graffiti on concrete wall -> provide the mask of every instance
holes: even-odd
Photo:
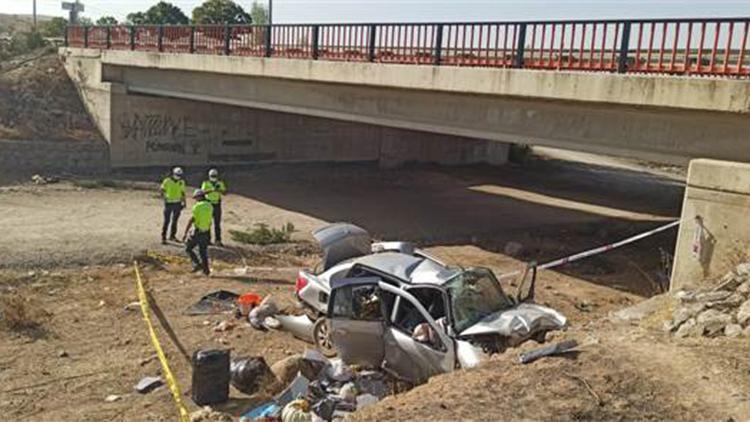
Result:
[[[198,155],[201,151],[201,138],[208,136],[208,129],[199,127],[193,123],[189,117],[185,116],[178,117],[157,113],[144,114],[134,113],[121,119],[120,127],[123,139],[127,141],[143,142],[147,152],[166,152],[190,155]]]

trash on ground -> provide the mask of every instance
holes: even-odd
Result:
[[[227,401],[229,397],[230,371],[230,350],[199,350],[193,353],[192,360],[192,399],[196,404],[201,405],[223,403]]]
[[[310,404],[304,399],[295,399],[289,403],[283,408],[281,418],[282,422],[312,422],[312,415],[310,412]]]
[[[122,399],[122,397],[118,395],[109,395],[105,398],[105,402],[111,403],[112,402],[118,401]]]
[[[271,366],[271,370],[278,380],[284,385],[291,383],[299,373],[309,379],[317,379],[328,363],[327,361],[323,362],[305,355],[292,355],[275,363]]]
[[[675,292],[675,297],[680,300],[680,304],[673,313],[671,319],[665,322],[664,329],[679,338],[690,337],[717,337],[721,336],[730,337],[750,337],[750,273],[748,264],[740,264],[726,275],[717,287]]]
[[[268,388],[277,382],[276,377],[265,361],[264,357],[251,357],[247,358],[243,358],[232,361],[230,367],[231,379],[231,383],[236,389],[245,394],[251,395]]]
[[[248,315],[248,322],[255,328],[261,330],[265,330],[264,322],[267,318],[272,317],[278,313],[279,309],[273,300],[270,294],[263,299],[259,305],[251,310]]]
[[[31,177],[31,181],[35,184],[40,185],[52,184],[60,182],[60,178],[52,176],[48,177],[42,176],[38,174],[36,174]]]
[[[231,320],[223,320],[225,321],[221,321],[214,326],[213,331],[216,332],[225,332],[233,330],[236,326],[235,322]]]
[[[364,394],[357,396],[356,401],[357,410],[361,409],[368,406],[375,404],[379,401],[378,397],[371,394]]]
[[[208,294],[186,309],[185,314],[190,315],[205,315],[227,313],[235,312],[236,306],[236,302],[240,296],[235,293],[223,290],[219,290]]]
[[[190,422],[231,422],[234,420],[231,415],[219,412],[207,406],[206,406],[190,414]]]
[[[135,389],[138,393],[146,394],[163,385],[163,380],[159,377],[144,377],[136,384]]]
[[[251,310],[261,304],[263,299],[261,296],[253,293],[248,293],[240,296],[237,300],[237,305],[239,312],[240,316],[248,316]]]
[[[573,340],[566,340],[551,345],[538,348],[530,351],[524,352],[519,355],[519,362],[523,364],[527,364],[535,361],[541,358],[570,352],[574,350],[578,345],[577,341]]]

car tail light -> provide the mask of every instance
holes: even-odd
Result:
[[[305,288],[308,284],[308,280],[304,277],[304,275],[300,273],[297,278],[295,288],[296,293],[299,294],[301,290]]]

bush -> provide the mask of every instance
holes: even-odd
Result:
[[[267,224],[259,223],[254,225],[254,228],[247,231],[230,230],[229,232],[233,239],[240,243],[258,245],[266,245],[271,244],[286,243],[290,242],[292,233],[296,230],[292,223],[287,223],[278,229],[269,227]]]

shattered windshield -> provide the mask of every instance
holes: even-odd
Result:
[[[460,273],[445,284],[450,294],[455,328],[458,333],[475,324],[486,316],[511,307],[512,303],[503,291],[498,281],[488,269],[480,268],[473,268]]]

